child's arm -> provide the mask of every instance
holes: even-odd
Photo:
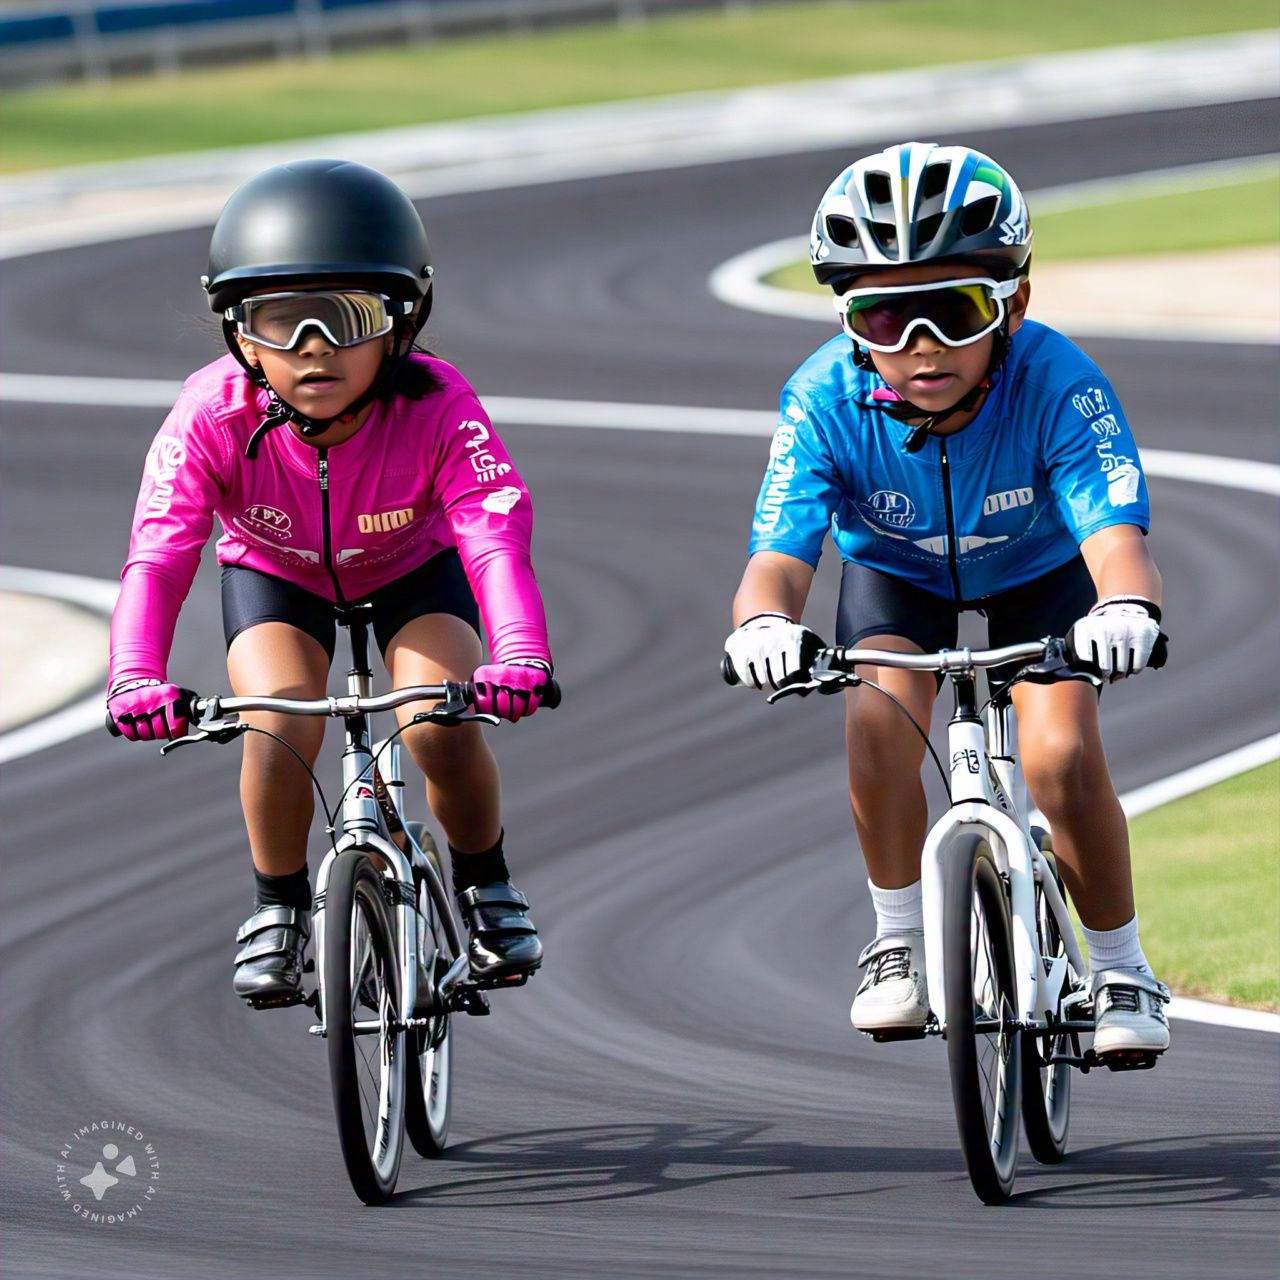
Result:
[[[822,642],[817,635],[795,620],[801,616],[815,570],[806,562],[780,552],[759,551],[751,556],[733,605],[734,631],[725,641],[725,653],[739,682],[757,689],[778,688],[808,677],[809,668]]]
[[[1071,646],[1078,654],[1093,661],[1112,681],[1141,671],[1148,663],[1160,634],[1162,581],[1140,527],[1118,523],[1100,530],[1084,539],[1079,546],[1098,593],[1099,601],[1071,630]]]
[[[793,622],[799,621],[816,571],[810,564],[789,555],[761,550],[750,558],[733,603],[733,622],[736,627],[761,614],[772,613],[784,614]]]
[[[1104,528],[1086,538],[1079,547],[1095,585],[1100,602],[1115,596],[1138,597],[1159,605],[1162,598],[1162,580],[1141,530],[1135,525],[1119,524]]]
[[[500,664],[536,661],[550,669],[551,659],[544,608],[531,561],[533,514],[530,495],[479,402],[471,393],[458,397],[446,411],[433,462],[436,489],[455,538],[462,563],[483,617],[493,661]]]

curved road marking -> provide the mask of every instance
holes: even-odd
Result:
[[[97,693],[0,736],[0,763],[6,763],[37,752],[103,726],[104,714],[102,693]],[[5,566],[0,566],[0,589],[25,594],[46,596],[74,604],[109,617],[114,606],[119,587],[118,583],[77,575]]]
[[[709,275],[707,285],[711,294],[726,305],[754,312],[827,324],[838,333],[837,318],[828,297],[768,284],[761,278],[808,256],[808,238],[791,236],[763,244],[721,263]],[[1084,319],[1072,317],[1058,326],[1074,337],[1114,338],[1169,342],[1207,342],[1237,345],[1276,345],[1280,340],[1273,323],[1261,326],[1257,322],[1222,319],[1198,323],[1181,315],[1162,318],[1158,328],[1132,319],[1114,319],[1102,314]]]

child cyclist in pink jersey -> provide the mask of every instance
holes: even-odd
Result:
[[[216,514],[224,531],[217,544],[230,681],[236,694],[323,698],[335,644],[335,605],[370,602],[372,625],[394,687],[467,679],[477,683],[476,708],[515,721],[538,710],[552,670],[543,605],[530,559],[531,498],[472,388],[455,368],[411,347],[432,308],[428,236],[412,203],[390,179],[354,163],[316,160],[278,166],[247,182],[230,197],[213,231],[206,289],[231,353],[191,375],[148,454],[112,629],[107,712],[124,737],[144,741],[181,736],[187,729],[186,692],[168,680],[167,661],[177,618]],[[537,970],[543,951],[522,894],[511,885],[504,857],[498,768],[476,724],[449,729],[423,725],[403,737],[426,777],[428,802],[450,841],[454,887],[470,930],[470,968],[481,979],[505,978]],[[298,1000],[312,904],[305,850],[314,805],[309,777],[286,748],[259,733],[245,737],[241,792],[255,872],[257,909],[237,934],[235,991],[256,1008]],[[325,721],[260,713],[251,718],[315,762]],[[480,618],[488,631],[492,662],[484,665]],[[398,711],[404,725],[420,706]]]
[[[907,143],[861,159],[837,176],[817,208],[810,257],[819,283],[831,286],[844,332],[812,354],[786,385],[726,651],[744,685],[772,689],[805,678],[821,640],[799,622],[827,533],[843,558],[836,643],[918,652],[955,646],[960,612],[984,612],[993,647],[1064,634],[1111,679],[1134,675],[1148,665],[1159,639],[1161,579],[1145,543],[1149,506],[1137,450],[1115,393],[1097,366],[1065,337],[1026,318],[1032,235],[1025,203],[1011,176],[988,157],[965,147]],[[1055,853],[1089,941],[1099,1054],[1160,1053],[1168,1047],[1167,990],[1151,973],[1139,941],[1126,824],[1103,755],[1097,698],[1088,683],[1069,681],[1012,687],[1028,789],[1052,826]],[[864,975],[850,1010],[854,1026],[870,1032],[923,1029],[930,1009],[923,954],[920,860],[928,816],[920,774],[925,745],[891,701],[864,686],[846,691],[849,794],[876,914],[876,934],[859,956]],[[896,695],[918,723],[928,725],[938,683],[930,673],[864,667],[859,673]]]

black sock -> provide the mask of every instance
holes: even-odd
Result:
[[[449,849],[452,870],[453,888],[456,894],[474,886],[509,880],[509,872],[505,862],[503,847],[504,831],[492,848],[478,853],[463,853],[450,844]]]
[[[281,876],[266,875],[254,868],[256,887],[256,902],[258,906],[279,905],[308,910],[312,908],[312,891],[309,879],[308,867],[305,863],[299,871]]]

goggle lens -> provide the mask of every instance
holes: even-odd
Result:
[[[835,299],[845,332],[857,342],[873,350],[889,353],[904,349],[914,328],[925,325],[943,342],[951,346],[969,345],[996,328],[1005,316],[1003,300],[1017,290],[1017,281],[998,282],[986,278],[887,288],[854,290]]]
[[[356,291],[300,291],[251,297],[226,312],[227,318],[237,322],[239,332],[250,341],[278,350],[290,350],[298,344],[309,327],[318,328],[331,343],[340,348],[354,346],[390,332],[394,322],[386,299],[378,294]]]

